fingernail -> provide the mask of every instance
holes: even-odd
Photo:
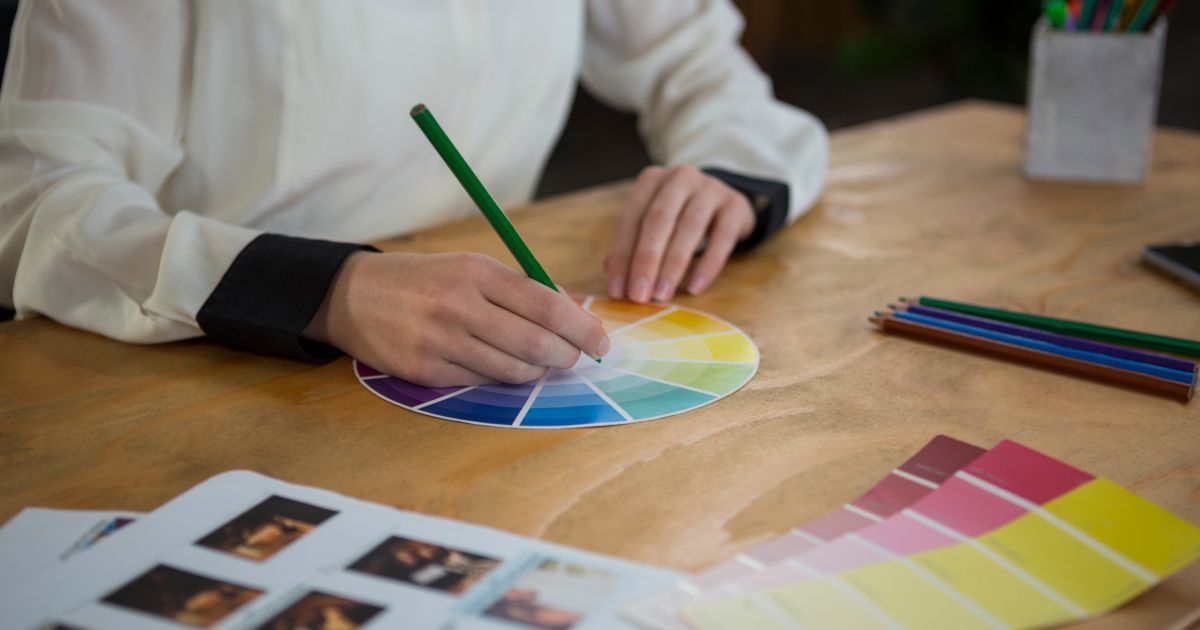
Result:
[[[650,284],[648,280],[644,278],[638,278],[633,281],[630,292],[630,298],[636,302],[644,302],[648,300],[650,296]]]
[[[670,298],[674,291],[674,285],[665,279],[660,279],[655,293],[655,298],[659,300],[666,300]]]
[[[690,279],[687,290],[690,295],[697,295],[703,291],[706,285],[706,279],[702,276],[694,276]]]
[[[601,341],[596,353],[596,356],[599,357],[605,356],[611,348],[611,342],[607,335]]]
[[[621,276],[616,276],[610,279],[608,291],[610,297],[614,299],[620,299],[624,297],[624,278]]]

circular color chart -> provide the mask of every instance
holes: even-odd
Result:
[[[738,328],[709,314],[670,304],[638,304],[588,296],[576,299],[584,308],[601,319],[614,345],[600,364],[585,356],[570,370],[551,369],[542,379],[519,385],[496,384],[468,387],[433,388],[421,386],[382,373],[362,363],[354,362],[355,374],[363,385],[388,402],[431,416],[482,425],[542,429],[603,426],[658,419],[707,405],[738,390],[756,374],[760,353],[747,335]]]

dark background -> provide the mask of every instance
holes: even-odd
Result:
[[[965,98],[979,98],[1018,104],[1024,103],[1030,31],[1040,12],[1040,0],[851,0],[833,3],[810,0],[734,0],[747,18],[743,44],[773,79],[777,97],[814,113],[830,130]],[[566,128],[538,188],[539,197],[633,176],[650,161],[636,132],[634,116],[611,110],[579,90]],[[1159,111],[1159,124],[1200,130],[1200,1],[1178,0],[1170,15]]]
[[[1040,12],[1041,0],[847,0],[827,3],[816,0],[733,0],[747,18],[743,44],[773,79],[778,98],[813,112],[830,130],[965,98],[979,98],[1019,104],[1024,102],[1029,33]],[[634,116],[611,110],[580,89],[565,129],[536,193],[540,197],[633,176],[650,161],[636,132]],[[1171,14],[1160,101],[1159,124],[1200,130],[1200,2],[1179,0]],[[0,0],[0,61],[7,56],[10,26],[17,0]]]

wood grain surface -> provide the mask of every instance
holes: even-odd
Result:
[[[1122,484],[1194,523],[1200,522],[1200,403],[1181,402],[876,332],[865,317],[900,295],[927,294],[1200,339],[1200,296],[1138,264],[1142,244],[1200,237],[1200,134],[1169,130],[1157,132],[1152,173],[1144,187],[1115,187],[1030,183],[1019,176],[1024,116],[1018,108],[967,102],[836,132],[827,191],[807,216],[757,251],[733,262],[708,294],[676,301],[719,315],[745,329],[762,349],[761,371],[740,393],[692,413],[626,427],[520,432],[428,418],[382,402],[355,381],[348,358],[317,366],[249,355],[200,340],[156,346],[130,346],[39,319],[0,324],[0,520],[27,506],[148,510],[219,471],[246,469],[424,513],[448,516],[618,556],[689,570],[699,569],[838,506],[863,491],[939,432],[986,447],[1008,437]],[[535,204],[514,213],[514,222],[555,280],[575,292],[601,292],[612,219],[628,188],[621,183]],[[1200,605],[1200,566],[1194,565],[1117,613],[1087,624],[1096,627],[1167,627]],[[383,249],[423,252],[474,250],[512,261],[481,218],[384,243]]]

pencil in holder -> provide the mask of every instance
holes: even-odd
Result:
[[[1161,19],[1147,32],[1098,32],[1053,30],[1044,17],[1034,26],[1031,45],[1026,147],[1024,173],[1033,179],[1122,184],[1143,183],[1149,168],[1153,133],[1156,121],[1167,22]]]

